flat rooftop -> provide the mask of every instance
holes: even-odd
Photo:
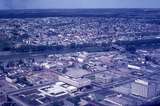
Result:
[[[65,86],[63,82],[63,85],[62,87],[61,85],[62,83],[55,83],[57,84],[48,85],[40,87],[37,87],[29,89],[19,91],[15,92],[12,93],[8,95],[10,99],[11,99],[18,104],[24,106],[41,106],[50,104],[50,103],[60,99],[62,99],[69,96],[69,90],[67,93],[67,87],[65,90],[64,86],[65,88],[67,85]],[[69,89],[72,89],[73,87],[68,86],[68,90]],[[47,91],[47,92],[45,91],[46,89]],[[54,95],[51,94],[55,93],[54,94]],[[59,86],[59,90],[58,88]],[[55,91],[57,92],[54,92]]]

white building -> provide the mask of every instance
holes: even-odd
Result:
[[[131,85],[131,92],[133,95],[142,96],[140,97],[150,98],[156,96],[156,90],[157,88],[156,83],[145,80],[138,79],[134,81]]]
[[[130,65],[129,63],[128,68],[137,70],[141,70],[141,67],[133,65]]]
[[[40,91],[42,95],[45,95],[53,97],[59,97],[65,95],[70,94],[77,91],[77,88],[73,86],[66,84],[62,82],[57,82],[56,84],[45,86],[38,89],[38,91]]]
[[[17,79],[16,77],[10,77],[6,76],[5,79],[5,80],[10,83],[14,83],[18,80]]]

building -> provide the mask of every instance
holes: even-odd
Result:
[[[128,95],[131,93],[131,85],[132,84],[129,83],[116,87],[113,88],[113,91],[117,92]]]
[[[130,69],[141,70],[141,67],[133,65],[128,64],[128,68]]]
[[[72,93],[77,91],[77,88],[73,86],[71,86],[62,82],[58,82],[54,85],[50,85],[39,88],[38,91],[39,91],[43,94],[41,95],[45,95],[53,97],[54,96],[55,97],[59,97],[65,95],[69,93]]]
[[[66,76],[59,75],[59,81],[61,81],[76,87],[79,88],[87,86],[91,84],[91,80],[86,78],[73,78]]]
[[[157,93],[156,92],[157,87],[155,82],[153,82],[151,81],[138,79],[134,81],[131,85],[131,92],[133,95],[140,96],[146,98],[150,98],[156,96]]]
[[[75,78],[80,78],[90,73],[86,70],[79,68],[67,68],[67,72],[65,74],[70,77]]]
[[[137,106],[138,102],[138,101],[135,100],[124,96],[120,94],[120,95],[106,96],[104,100],[104,101],[110,103],[110,106]],[[107,104],[108,103],[106,103],[106,104]]]
[[[104,73],[97,73],[99,74],[95,74],[95,78],[96,82],[104,83],[105,84],[111,82],[113,78],[111,75],[108,75]]]
[[[39,86],[24,90],[20,90],[13,92],[12,92],[8,94],[8,98],[13,102],[16,103],[16,106],[49,106],[47,105],[52,106],[50,105],[55,106],[54,104],[56,103],[60,103],[61,104],[61,100],[68,97],[70,95],[71,95],[77,91],[77,88],[62,82],[57,82],[54,84],[45,85],[40,87]],[[59,105],[62,106],[63,106],[63,105]]]
[[[10,83],[15,83],[17,81],[17,77],[15,76],[7,76],[6,75],[5,80]]]

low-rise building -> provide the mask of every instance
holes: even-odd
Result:
[[[104,73],[97,73],[99,74],[95,74],[95,78],[96,82],[97,82],[106,83],[104,84],[111,82],[113,78],[111,75],[108,75]]]
[[[105,97],[104,101],[108,102],[112,104],[114,105],[112,106],[137,106],[137,101],[136,101],[133,99],[125,97],[124,96],[120,94],[121,95],[116,95]]]
[[[38,91],[39,91],[43,94],[41,95],[45,95],[53,97],[59,97],[67,94],[72,93],[77,91],[77,88],[73,86],[66,84],[62,82],[58,82],[54,85],[50,85],[39,88],[38,87]]]
[[[5,78],[7,82],[11,83],[15,83],[17,81],[17,77],[15,76],[6,76]]]
[[[76,87],[79,88],[87,86],[91,84],[91,80],[86,78],[76,78],[78,79],[74,78],[73,78],[66,76],[59,75],[59,81],[61,81]]]

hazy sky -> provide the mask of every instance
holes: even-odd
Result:
[[[0,9],[15,9],[32,8],[160,8],[160,0],[0,0]]]

